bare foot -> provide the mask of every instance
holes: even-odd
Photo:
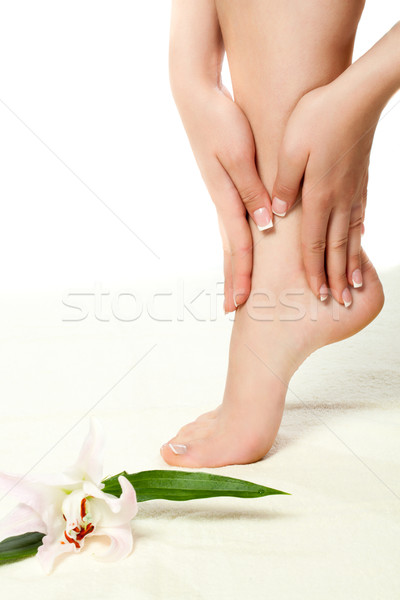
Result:
[[[229,367],[223,403],[218,409],[207,413],[182,428],[177,435],[161,448],[161,455],[169,465],[187,467],[217,467],[230,464],[250,463],[261,459],[271,448],[280,426],[288,384],[293,374],[310,353],[325,345],[347,338],[362,329],[375,318],[382,308],[384,299],[381,283],[372,264],[364,254],[363,263],[364,286],[360,289],[352,290],[353,302],[349,308],[340,305],[332,298],[322,302],[314,297],[307,284],[301,262],[298,232],[301,214],[300,204],[290,215],[276,224],[275,231],[261,234],[255,230],[254,267],[251,297],[237,312],[231,340]]]
[[[253,462],[262,458],[270,449],[280,425],[287,387],[293,374],[309,354],[321,347],[353,335],[376,317],[383,305],[383,291],[377,275],[367,256],[363,257],[363,288],[351,290],[353,302],[347,309],[329,297],[324,303],[314,297],[305,279],[301,255],[301,203],[283,219],[275,218],[275,227],[267,232],[259,232],[251,222],[254,243],[253,256],[252,294],[246,303],[238,309],[232,333],[228,374],[223,402],[221,406],[184,427],[160,450],[164,460],[170,465],[186,467],[212,467]],[[235,98],[249,120],[255,139],[258,171],[267,189],[272,190],[277,170],[277,158],[284,129],[289,115],[300,98],[308,91],[332,81],[351,64],[354,38],[363,3],[338,3],[334,10],[317,0],[305,3],[259,2],[232,2],[228,0],[216,0],[219,21],[229,62]]]

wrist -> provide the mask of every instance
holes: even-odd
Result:
[[[370,114],[378,117],[391,97],[400,87],[400,21],[365,54],[349,67],[335,82],[346,91],[346,96],[360,103],[360,108],[364,107]]]

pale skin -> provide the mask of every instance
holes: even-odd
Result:
[[[209,467],[252,462],[265,456],[275,439],[281,420],[287,386],[292,375],[308,355],[320,347],[352,335],[367,325],[379,312],[383,304],[382,288],[373,266],[359,248],[365,183],[370,144],[370,138],[361,146],[362,150],[326,179],[325,189],[321,178],[326,167],[324,160],[311,162],[313,154],[318,157],[318,136],[305,135],[304,124],[320,118],[326,122],[326,110],[332,120],[333,103],[339,102],[341,86],[354,81],[354,94],[364,83],[364,93],[369,89],[366,73],[371,70],[373,56],[364,70],[361,62],[350,67],[354,36],[362,9],[362,2],[338,3],[310,0],[297,3],[267,0],[216,0],[217,15],[229,61],[238,112],[231,111],[242,124],[246,142],[255,144],[257,171],[265,190],[280,190],[280,198],[288,203],[287,217],[275,219],[275,228],[260,233],[253,221],[249,222],[253,247],[251,287],[236,314],[231,343],[228,376],[222,405],[181,429],[161,450],[163,458],[171,465],[191,467]],[[324,213],[341,215],[334,228],[325,227],[327,250],[327,272],[317,265],[318,248],[314,247],[311,276],[306,268],[304,230],[311,226],[306,217],[317,199],[326,198]],[[316,274],[324,276],[330,285],[336,268],[343,278],[341,263],[343,255],[346,290],[353,284],[354,270],[362,272],[362,287],[353,292],[351,307],[344,307],[343,290],[339,287],[331,292],[338,303],[329,297],[322,304],[319,281]],[[374,130],[380,111],[396,88],[391,66],[376,94],[365,105],[365,113],[371,114],[370,131]],[[304,148],[308,149],[309,159],[305,168],[304,189],[310,181],[325,192],[317,194],[303,190],[303,199],[291,208],[298,191]],[[335,191],[342,174],[347,172],[354,174],[353,185],[345,190],[349,199],[345,208]],[[236,221],[244,214],[237,204],[241,195],[231,175],[229,186]],[[198,145],[193,132],[192,147],[205,158],[198,160],[204,176],[208,158],[202,139]],[[346,252],[342,244],[336,243],[336,253],[329,255],[330,239],[338,241],[347,223]],[[360,137],[360,126],[353,113],[343,125],[356,123],[349,137]],[[343,139],[330,143],[333,155],[342,149]],[[229,220],[230,200],[225,200],[222,218]],[[201,82],[216,94],[215,87],[207,78],[212,68]],[[314,230],[323,231],[323,217],[313,222]],[[186,103],[186,128],[191,136],[189,107]],[[296,168],[285,170],[286,153]],[[287,141],[303,139],[304,144],[293,148]],[[388,54],[387,40],[380,45],[379,53]],[[248,141],[246,119],[254,138],[254,142]],[[218,146],[218,127],[214,124],[214,140]],[[356,209],[358,217],[356,226],[351,223]],[[229,281],[232,290],[235,279],[234,273]],[[263,195],[266,207],[271,196]],[[331,134],[328,127],[324,132],[327,137]],[[364,99],[362,88],[358,99]],[[229,176],[229,165],[223,172]],[[316,131],[318,122],[309,130]],[[297,127],[302,135],[295,136]],[[220,57],[213,64],[220,65]]]
[[[261,207],[266,208],[265,223],[272,224],[272,212],[270,198],[257,172],[255,161],[255,146],[250,124],[238,104],[234,103],[227,90],[222,84],[220,75],[224,48],[214,0],[187,1],[179,0],[172,3],[170,58],[170,72],[171,88],[201,172],[216,207],[223,241],[225,273],[225,312],[232,311],[248,297],[251,285],[252,255],[252,236],[246,217],[246,209],[252,214]]]
[[[286,214],[296,201],[303,176],[302,197],[303,212],[302,225],[302,253],[309,284],[316,296],[323,297],[328,286],[337,301],[345,303],[353,300],[349,289],[362,287],[361,253],[361,227],[364,217],[367,188],[369,158],[375,130],[383,108],[400,86],[400,22],[367,53],[332,82],[304,95],[297,104],[286,126],[278,157],[278,172],[273,188],[273,208],[276,213]]]

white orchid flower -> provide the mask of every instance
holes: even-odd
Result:
[[[50,573],[57,555],[67,552],[79,552],[84,545],[85,538],[97,535],[110,537],[110,545],[106,553],[95,556],[101,560],[117,560],[126,557],[132,551],[133,541],[131,520],[137,513],[137,502],[135,490],[130,482],[123,476],[117,477],[123,491],[119,498],[111,494],[102,492],[104,486],[101,482],[103,462],[104,434],[99,422],[92,417],[90,424],[90,429],[75,464],[62,473],[37,478],[0,473],[0,487],[5,492],[10,492],[19,499],[20,504],[0,522],[0,541],[8,537],[36,531],[45,534],[38,550],[38,557],[45,572]]]

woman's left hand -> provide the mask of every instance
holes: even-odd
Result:
[[[347,80],[341,76],[330,84],[311,91],[301,98],[289,118],[279,153],[278,171],[272,194],[272,209],[277,216],[284,216],[297,200],[302,179],[302,252],[307,279],[314,294],[322,300],[326,299],[330,288],[335,299],[348,307],[353,300],[349,285],[357,288],[362,286],[362,277],[360,257],[362,231],[366,199],[369,159],[375,129],[379,116],[379,111],[371,110],[371,104],[362,92],[353,94]]]

